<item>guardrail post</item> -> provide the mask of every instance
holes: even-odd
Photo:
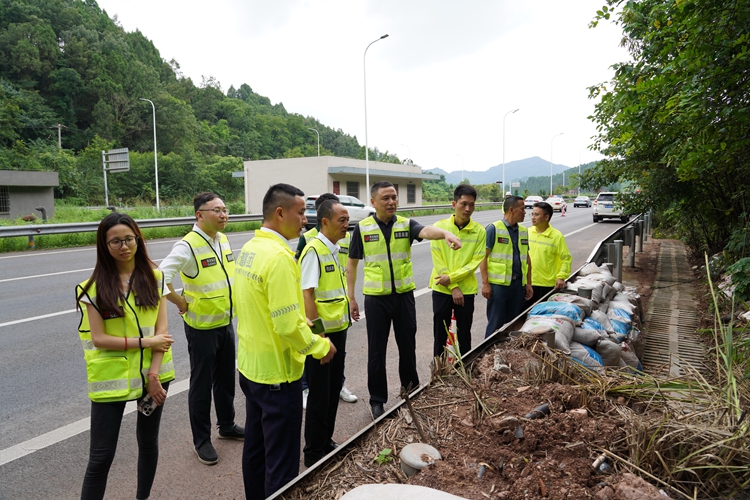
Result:
[[[28,236],[28,249],[32,250],[35,249],[35,242],[34,237],[35,236],[32,235]]]
[[[622,271],[623,249],[623,240],[614,240],[614,251],[615,255],[614,264],[614,275],[618,282],[622,282]]]
[[[644,221],[643,234],[642,232],[644,242],[648,241],[648,233],[650,230],[650,214],[648,211],[644,216]]]
[[[628,267],[633,268],[635,267],[635,251],[636,247],[635,238],[635,228],[632,224],[627,230],[629,239],[628,240],[629,246],[628,263]]]
[[[638,248],[637,252],[642,253],[643,251],[643,239],[644,225],[644,221],[642,220],[638,220],[637,223]]]
[[[614,243],[608,242],[610,243],[605,243],[606,255],[606,263],[613,263],[615,255],[614,250]]]

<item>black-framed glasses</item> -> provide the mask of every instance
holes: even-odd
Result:
[[[210,209],[200,209],[197,211],[209,211],[213,212],[218,215],[223,213],[223,214],[227,215],[229,214],[229,210],[225,207],[221,208],[217,207]]]
[[[123,244],[131,248],[136,246],[139,242],[139,238],[135,236],[129,236],[123,239],[116,239],[110,240],[107,244],[111,250],[117,250],[121,248]]]

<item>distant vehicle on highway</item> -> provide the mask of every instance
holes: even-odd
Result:
[[[619,218],[623,222],[627,222],[629,219],[629,215],[625,213],[621,202],[618,200],[619,192],[600,192],[593,203],[593,222],[598,222],[603,219],[608,218]]]
[[[524,204],[525,204],[525,208],[533,208],[534,203],[541,202],[545,200],[540,196],[530,196],[525,199]]]
[[[590,198],[587,196],[579,196],[575,198],[574,203],[574,208],[576,208],[580,206],[585,207],[587,208],[592,206],[592,202]]]
[[[350,227],[354,226],[360,221],[375,213],[375,209],[371,206],[367,206],[356,197],[344,195],[337,195],[340,201],[347,209],[350,218],[349,223]],[[306,229],[311,229],[317,225],[317,215],[315,207],[315,201],[319,195],[307,196],[305,206],[305,216],[307,220]]]
[[[553,207],[553,211],[560,211],[567,210],[567,205],[564,199],[559,196],[554,195],[549,197],[546,201],[548,203]]]

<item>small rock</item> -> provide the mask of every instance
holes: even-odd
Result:
[[[585,418],[589,415],[586,408],[578,408],[576,409],[571,410],[568,412],[576,418]]]
[[[618,404],[623,405],[625,404],[625,398],[622,396],[621,396],[617,398],[616,401]]]
[[[647,482],[643,479],[630,473],[623,473],[619,482],[615,487],[615,491],[621,500],[664,500],[665,498],[656,487]]]
[[[532,387],[528,386],[521,386],[523,387],[519,387],[516,389],[518,393],[521,393],[526,391],[530,389]]]

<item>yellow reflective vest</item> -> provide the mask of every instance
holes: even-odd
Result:
[[[117,317],[106,311],[99,310],[96,300],[96,283],[93,283],[85,294],[90,302],[100,313],[104,321],[105,334],[112,336],[131,339],[127,350],[112,350],[95,347],[92,340],[86,304],[78,301],[82,314],[78,329],[86,363],[88,387],[88,394],[91,400],[97,402],[110,402],[135,400],[143,396],[153,351],[149,348],[138,348],[138,338],[153,337],[158,313],[158,307],[148,308],[138,305],[135,293],[131,291],[121,305],[124,316]],[[158,377],[162,383],[175,379],[171,349],[164,354]],[[154,270],[159,288],[159,296],[163,295],[163,280],[161,271]],[[76,299],[80,296],[88,280],[76,285]]]
[[[337,242],[340,248],[338,255],[339,263],[343,269],[347,268],[349,250],[351,239],[351,235],[347,232],[346,236]],[[306,245],[316,238],[319,233],[317,227],[307,231],[300,237],[304,239]],[[302,253],[300,253],[300,262]]]
[[[217,233],[221,250],[221,255],[217,255],[215,250],[204,237],[195,231],[191,231],[183,239],[191,248],[198,271],[195,276],[188,276],[181,272],[183,287],[183,294],[188,304],[188,309],[183,315],[184,321],[193,328],[204,330],[229,325],[233,316],[234,299],[232,287],[234,276],[234,257],[227,237],[222,233]]]
[[[309,253],[315,253],[319,266],[319,278],[318,285],[314,290],[314,297],[317,311],[324,324],[326,333],[331,333],[345,330],[351,326],[351,322],[344,270],[323,241],[317,238],[309,240],[299,260],[300,264]]]
[[[529,228],[529,255],[532,265],[532,286],[554,287],[558,278],[565,280],[570,276],[571,270],[572,258],[564,237],[560,231],[550,226],[542,233],[537,232],[537,228],[533,226]]]
[[[495,228],[495,241],[488,257],[488,279],[491,284],[502,285],[506,286],[510,284],[512,278],[513,258],[513,245],[510,234],[503,220],[499,220],[493,224]],[[518,246],[521,264],[522,284],[526,285],[528,268],[527,257],[529,246],[528,228],[518,224]]]
[[[436,222],[433,226],[449,231],[461,240],[462,246],[459,250],[451,250],[444,240],[432,240],[430,243],[433,267],[428,286],[437,292],[448,294],[458,286],[464,295],[475,295],[479,292],[475,272],[485,255],[486,232],[484,227],[472,220],[463,228],[459,231],[455,223],[455,214],[449,217]],[[447,287],[435,283],[435,276],[448,274],[451,281]]]
[[[288,242],[276,234],[268,231],[258,230],[253,238],[244,245],[236,261],[234,290],[238,308],[238,369],[249,380],[262,384],[278,384],[296,381],[301,377],[306,354],[319,360],[329,352],[329,342],[312,333],[306,322],[299,267],[294,260],[294,253],[289,247]]]
[[[374,217],[370,216],[359,222],[359,228],[363,246],[365,263],[364,270],[363,291],[364,295],[391,295],[394,285],[397,293],[404,293],[416,289],[413,274],[411,260],[411,240],[409,219],[397,215],[393,225],[389,245],[386,245],[383,233]]]

